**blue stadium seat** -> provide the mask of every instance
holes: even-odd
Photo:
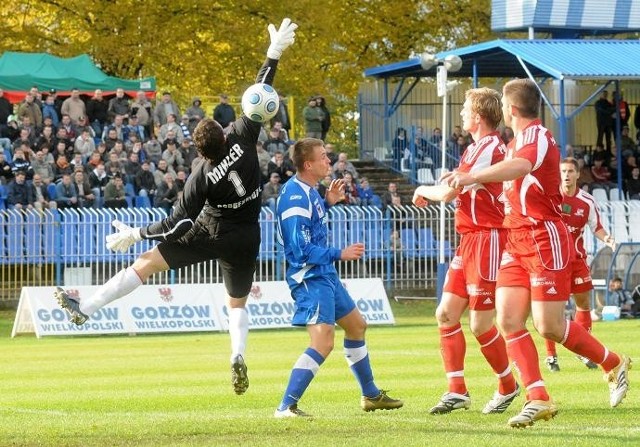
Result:
[[[400,230],[401,248],[402,253],[405,258],[410,259],[420,257],[420,255],[417,244],[417,239],[415,230],[412,228],[404,228]]]
[[[140,208],[152,208],[150,200],[148,196],[135,196],[135,207]]]
[[[420,257],[436,257],[438,252],[435,238],[431,229],[429,228],[420,228],[418,231],[418,237],[417,244]]]
[[[0,184],[0,209],[6,209],[6,201],[7,199],[8,193],[7,189],[5,185]]]
[[[51,184],[47,185],[47,192],[49,196],[49,200],[56,200],[57,194],[56,187],[55,183],[49,183]]]
[[[22,212],[18,210],[6,210],[7,222],[6,232],[7,256],[7,262],[10,264],[21,264],[26,262],[25,254],[24,221]]]

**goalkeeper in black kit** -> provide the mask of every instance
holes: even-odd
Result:
[[[186,182],[183,195],[167,218],[143,228],[132,228],[116,220],[112,223],[118,232],[107,236],[107,247],[113,251],[126,252],[130,246],[143,239],[150,239],[160,241],[154,248],[140,255],[131,266],[119,272],[103,285],[90,297],[77,300],[70,296],[58,286],[54,295],[60,306],[68,312],[71,322],[81,326],[95,312],[109,303],[130,293],[152,275],[156,273],[214,259],[220,264],[226,289],[232,354],[231,359],[232,384],[236,394],[242,394],[247,390],[249,383],[244,356],[248,333],[248,316],[245,306],[252,284],[260,243],[259,215],[261,206],[261,174],[256,149],[256,145],[261,125],[243,116],[234,122],[226,135],[216,120],[203,119],[194,130],[193,140],[201,159]],[[259,71],[256,81],[272,85],[281,53],[294,42],[296,24],[286,17],[277,30],[273,24],[268,27],[271,42],[267,52],[267,58]]]

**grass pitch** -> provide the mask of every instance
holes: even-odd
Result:
[[[325,446],[458,446],[607,446],[640,445],[640,342],[640,321],[633,320],[594,324],[594,333],[613,350],[625,352],[637,362],[630,374],[631,388],[626,400],[616,409],[609,408],[607,387],[600,372],[586,369],[571,353],[559,347],[561,373],[552,374],[543,369],[545,381],[561,412],[553,421],[540,422],[525,430],[510,429],[505,422],[524,404],[522,395],[504,415],[481,415],[481,409],[495,390],[496,380],[482,357],[476,341],[467,333],[466,377],[473,403],[470,411],[459,410],[449,415],[433,416],[427,412],[446,389],[432,302],[392,303],[398,324],[394,327],[369,327],[368,344],[377,384],[405,402],[404,409],[366,413],[359,409],[359,389],[342,355],[340,330],[336,338],[336,349],[323,366],[299,406],[315,417],[311,420],[275,420],[272,415],[284,389],[291,367],[308,342],[305,330],[252,331],[246,356],[251,384],[245,396],[235,396],[230,383],[228,334],[217,333],[173,335],[116,336],[35,339],[32,335],[10,339],[14,313],[0,311],[0,349],[2,353],[0,388],[0,446]]]

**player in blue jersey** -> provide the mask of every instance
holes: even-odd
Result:
[[[287,264],[286,278],[296,305],[292,322],[293,326],[306,326],[310,339],[310,345],[295,362],[283,399],[273,415],[278,418],[310,416],[298,408],[297,404],[321,365],[333,349],[336,323],[345,330],[344,353],[347,361],[361,388],[361,406],[364,411],[401,408],[403,404],[402,400],[393,399],[375,385],[365,341],[366,323],[339,278],[333,262],[341,260],[359,260],[365,252],[364,244],[356,243],[341,249],[328,246],[327,237],[327,215],[324,203],[331,206],[344,197],[344,185],[342,180],[334,180],[328,188],[325,199],[321,198],[314,186],[330,172],[331,166],[321,139],[305,138],[298,141],[291,149],[291,156],[298,173],[283,186],[277,205],[278,240],[284,247]]]
[[[107,247],[113,251],[127,252],[130,246],[143,239],[161,241],[154,248],[140,255],[133,265],[119,272],[96,291],[94,295],[78,301],[58,287],[54,295],[61,307],[67,311],[73,323],[81,325],[96,311],[109,303],[130,293],[154,273],[216,259],[221,267],[226,289],[232,352],[231,357],[232,384],[236,394],[244,394],[249,384],[244,356],[248,332],[248,316],[245,308],[247,297],[251,289],[260,242],[259,214],[261,207],[261,175],[256,148],[261,125],[242,115],[225,133],[220,124],[210,119],[203,119],[193,132],[194,143],[201,158],[186,182],[183,194],[168,217],[143,228],[132,228],[121,222],[113,221],[118,232],[107,236]],[[282,52],[293,43],[297,26],[286,17],[277,31],[273,24],[268,27],[271,41],[266,60],[259,71],[256,81],[271,85]]]

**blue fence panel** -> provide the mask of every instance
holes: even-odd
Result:
[[[7,250],[7,262],[11,264],[22,264],[26,263],[25,253],[24,218],[22,211],[13,209],[15,210],[7,210],[7,232],[6,236]]]

